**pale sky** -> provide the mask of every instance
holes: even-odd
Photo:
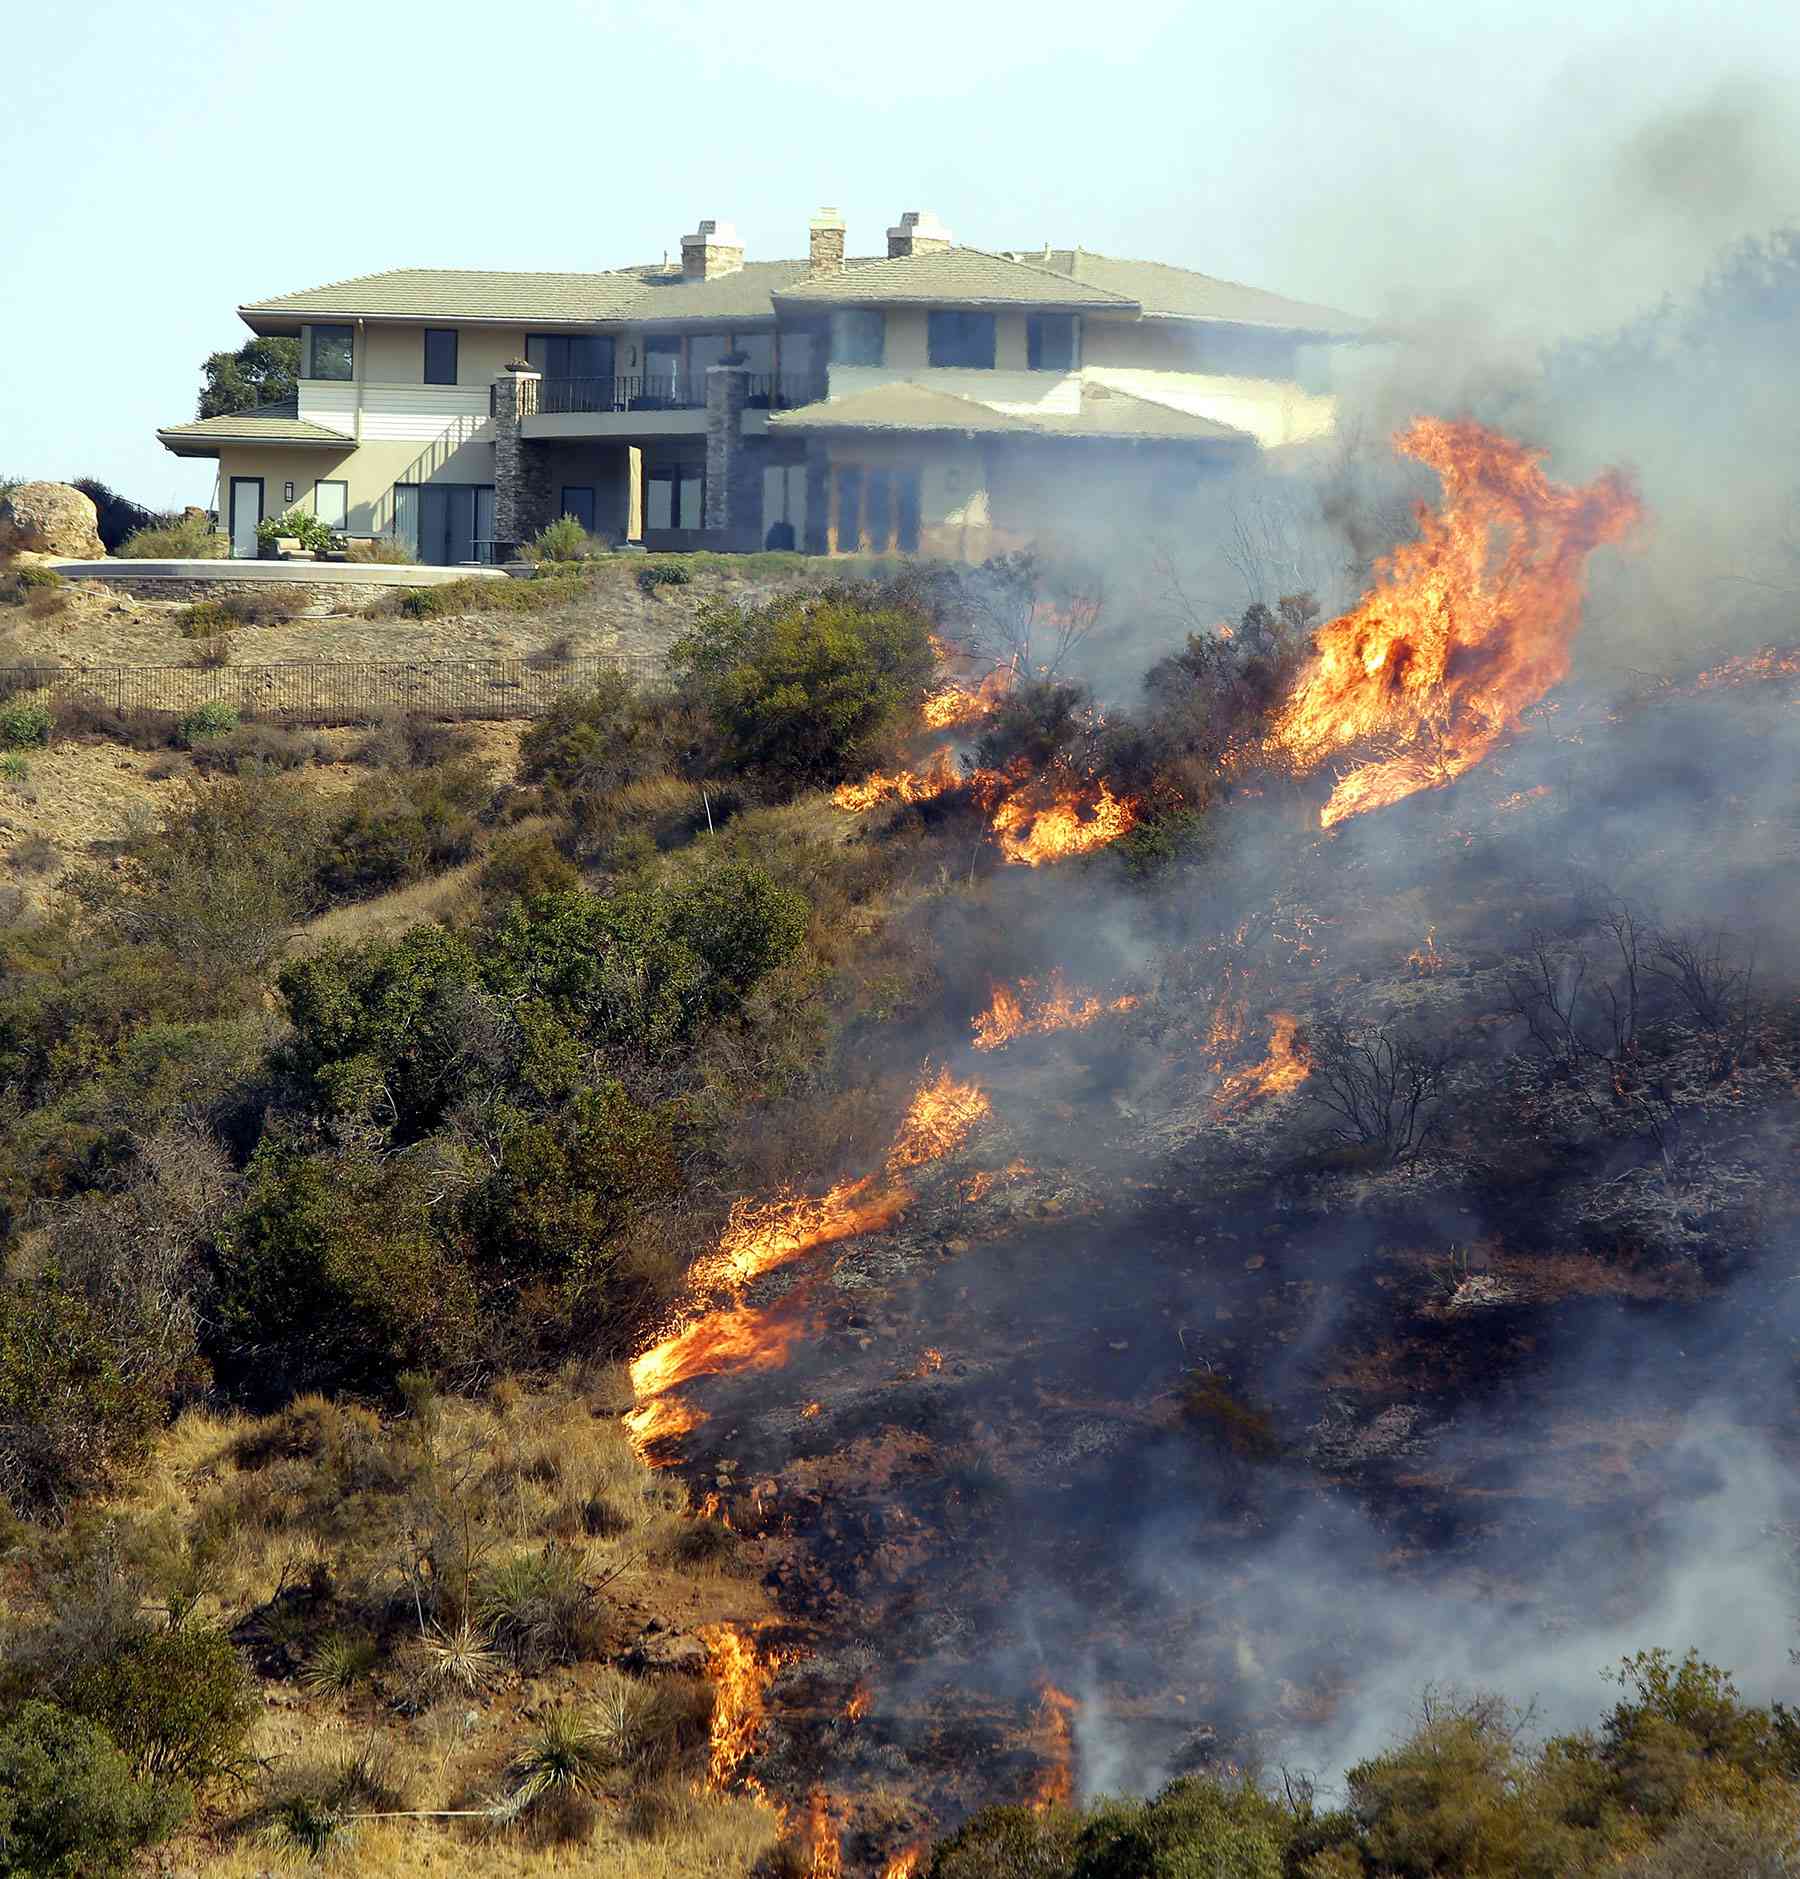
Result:
[[[339,9],[185,0],[96,0],[95,5],[10,8],[0,39],[8,111],[0,124],[0,475],[99,476],[154,508],[207,499],[215,466],[168,457],[152,431],[193,416],[201,358],[245,339],[238,303],[395,265],[592,269],[657,259],[704,215],[735,221],[753,259],[804,254],[807,218],[823,202],[846,211],[851,252],[874,253],[903,209],[929,209],[975,246],[1060,245],[1160,260],[1380,316],[1474,309],[1504,328],[1608,324],[1691,282],[1720,244],[1800,215],[1800,8],[1636,0],[1499,4],[1287,0],[1218,8],[1151,0],[1128,5],[837,4],[505,7],[398,0]]]

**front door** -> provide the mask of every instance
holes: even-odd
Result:
[[[262,519],[264,482],[261,478],[231,477],[229,491],[229,528],[232,557],[237,558],[256,558],[258,552],[257,529]]]
[[[595,488],[591,486],[562,486],[559,515],[574,517],[590,535],[595,532],[596,510]]]

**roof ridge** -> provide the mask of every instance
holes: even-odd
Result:
[[[977,253],[991,259],[999,260],[1046,278],[1061,282],[1068,281],[1076,277],[1022,259],[1011,253],[983,249],[969,244],[958,244],[961,251]],[[1089,282],[1083,284],[1125,306],[1133,306],[1139,303],[1113,289]]]

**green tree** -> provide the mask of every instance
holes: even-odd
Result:
[[[253,410],[258,406],[284,399],[294,394],[300,361],[299,339],[255,336],[235,351],[221,350],[209,355],[202,365],[203,383],[198,399],[197,418],[204,419]]]
[[[134,1775],[129,1762],[104,1729],[49,1702],[28,1700],[0,1725],[0,1875],[18,1875],[20,1879],[103,1879],[126,1871],[140,1848],[164,1837],[186,1812],[187,1796],[177,1788],[160,1789]]]

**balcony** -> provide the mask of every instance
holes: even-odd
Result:
[[[593,378],[544,378],[537,387],[537,416],[705,410],[705,373],[634,375]],[[824,375],[814,372],[781,373],[747,372],[746,410],[786,410],[821,400],[825,395]]]

